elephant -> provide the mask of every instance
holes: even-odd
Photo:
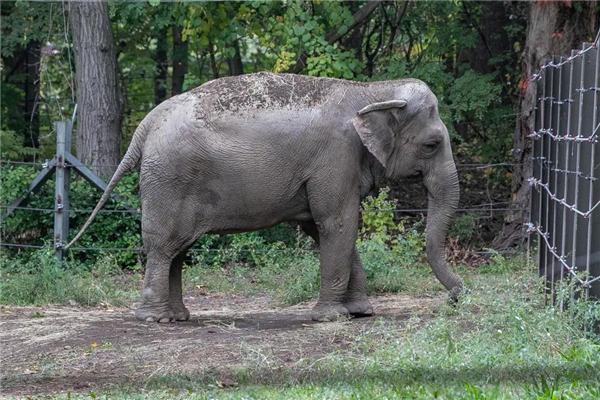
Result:
[[[426,248],[428,262],[438,280],[455,299],[465,287],[463,280],[447,266],[445,258],[446,233],[456,210],[459,197],[459,184],[447,129],[439,115],[436,97],[423,81],[406,79],[364,83],[330,78],[261,72],[252,74],[216,79],[163,102],[152,110],[138,126],[128,149],[92,214],[69,246],[78,239],[100,210],[119,181],[139,164],[143,243],[147,261],[141,297],[135,312],[138,320],[163,323],[189,319],[190,314],[182,300],[182,267],[188,249],[204,234],[230,234],[269,228],[283,222],[297,221],[305,233],[313,238],[320,250],[321,281],[320,296],[311,313],[313,321],[330,321],[341,315],[361,316],[374,314],[366,293],[365,275],[356,245],[361,200],[374,191],[384,177],[393,181],[410,176],[421,176],[428,193]]]

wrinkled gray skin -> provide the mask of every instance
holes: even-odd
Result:
[[[429,263],[441,283],[456,297],[463,287],[463,281],[446,266],[444,251],[446,233],[457,206],[459,192],[457,175],[447,131],[438,114],[436,97],[424,83],[413,79],[367,83],[294,75],[259,73],[215,80],[161,103],[142,121],[125,156],[93,214],[82,230],[87,227],[123,175],[141,163],[140,183],[143,241],[148,260],[141,299],[135,314],[139,320],[164,322],[189,319],[189,313],[182,301],[181,270],[187,251],[202,234],[229,234],[268,228],[285,221],[299,221],[303,229],[320,246],[321,294],[311,318],[321,321],[330,320],[339,315],[370,315],[374,311],[366,295],[364,271],[356,247],[360,200],[375,188],[382,176],[394,179],[421,174],[429,196],[426,245]]]

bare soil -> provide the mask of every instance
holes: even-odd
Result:
[[[68,392],[74,393],[105,389],[118,384],[137,385],[143,388],[152,376],[179,373],[201,374],[208,372],[217,376],[227,376],[227,372],[237,367],[272,362],[280,366],[290,366],[301,360],[314,360],[336,350],[349,348],[353,335],[366,331],[383,319],[398,321],[398,329],[402,329],[405,323],[411,316],[418,315],[424,318],[431,315],[443,302],[443,294],[433,298],[418,298],[402,295],[384,295],[371,298],[377,312],[376,316],[329,323],[316,323],[310,320],[309,311],[313,303],[305,303],[290,307],[280,307],[273,298],[215,294],[203,295],[194,293],[186,295],[185,300],[192,314],[191,321],[168,324],[137,322],[130,308],[83,307],[56,305],[41,307],[21,307],[3,306],[0,310],[0,336],[2,349],[0,355],[1,397]]]

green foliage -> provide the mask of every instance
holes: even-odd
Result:
[[[91,264],[89,269],[82,269],[78,260],[71,258],[61,265],[56,258],[51,245],[43,249],[37,250],[23,263],[23,259],[11,257],[5,250],[1,250],[0,256],[3,260],[2,277],[0,284],[0,303],[4,304],[25,305],[39,305],[73,302],[83,305],[91,306],[100,304],[118,306],[129,302],[138,295],[138,283],[135,277],[124,275],[114,254],[105,253],[100,255],[95,263]]]
[[[100,213],[75,247],[141,248],[140,221],[137,215],[116,212],[114,213]],[[52,241],[53,211],[39,211],[17,210],[2,221],[3,240],[9,243],[21,243],[39,245]],[[70,227],[81,227],[88,217],[101,195],[97,190],[92,190],[89,183],[83,180],[74,180],[71,185],[70,200],[71,204]],[[38,171],[28,166],[17,167],[10,165],[3,169],[0,180],[3,189],[0,195],[1,205],[8,205],[25,191]],[[138,173],[125,176],[116,189],[126,203],[135,208],[139,207],[138,184]],[[29,196],[28,207],[54,210],[54,180],[47,181],[38,193]],[[116,257],[121,266],[129,268],[139,268],[139,255],[134,252],[118,252]],[[95,251],[81,251],[73,249],[70,253],[84,264],[94,264],[102,253]],[[105,210],[122,210],[121,205],[111,199]],[[26,252],[19,257],[27,258],[30,253]],[[71,235],[75,234],[76,230],[71,230]]]
[[[393,210],[397,208],[396,200],[388,200],[389,188],[383,188],[379,192],[377,197],[369,196],[361,203],[364,211],[384,211],[382,212],[362,212],[362,220],[361,235],[357,242],[357,247],[362,259],[367,279],[369,292],[412,292],[415,281],[421,281],[430,274],[430,268],[415,269],[416,264],[420,267],[424,265],[424,255],[425,239],[424,232],[419,230],[423,220],[407,228],[405,219],[395,223]],[[427,285],[429,291],[438,290],[439,286],[435,285]]]
[[[518,256],[510,259],[506,258],[501,254],[492,249],[485,249],[492,254],[489,262],[479,268],[479,273],[484,274],[503,274],[507,273],[509,274],[521,271],[527,270],[528,262],[524,256]]]
[[[468,244],[472,239],[475,233],[478,216],[476,213],[465,213],[461,215],[456,217],[448,232],[448,236],[454,238],[458,239],[459,245],[464,246]]]
[[[389,194],[389,188],[384,188],[379,191],[378,197],[368,196],[362,203],[363,210],[362,217],[362,224],[361,233],[365,236],[377,239],[388,234],[388,230],[396,228],[394,221],[394,215],[393,211],[396,209],[397,201],[388,200]]]
[[[0,157],[3,159],[19,159],[24,156],[37,154],[37,149],[23,146],[21,138],[17,136],[14,131],[10,131],[0,130],[0,141],[2,145],[0,149]]]

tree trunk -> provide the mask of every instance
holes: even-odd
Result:
[[[39,94],[40,88],[39,84],[40,78],[40,58],[41,42],[37,41],[29,42],[27,50],[26,69],[27,67],[27,78],[25,92],[25,105],[26,129],[24,137],[24,145],[29,147],[39,148]]]
[[[13,84],[24,93],[23,102],[19,101],[14,106],[15,111],[8,114],[5,123],[8,130],[14,130],[17,134],[22,135],[24,146],[37,148],[39,145],[38,139],[39,133],[39,82],[40,60],[41,42],[37,41],[30,41],[25,48],[19,51],[15,51],[10,57],[3,58],[4,68],[8,71],[4,77],[4,82],[9,82]]]
[[[463,8],[468,19],[468,23],[477,31],[478,39],[476,46],[465,51],[466,54],[461,54],[468,62],[470,67],[476,72],[483,74],[498,72],[499,78],[502,79],[504,71],[498,70],[489,63],[490,59],[501,55],[512,48],[505,30],[505,27],[510,25],[510,10],[506,10],[508,6],[503,2],[495,1],[482,1],[475,3],[463,2]],[[477,6],[481,7],[481,14],[479,17],[471,10]]]
[[[173,62],[172,88],[171,92],[172,96],[182,93],[184,80],[188,70],[188,42],[182,40],[182,28],[174,24],[172,28],[173,46],[173,54],[172,58]]]
[[[344,46],[349,49],[354,50],[357,60],[363,62],[363,43],[365,35],[365,27],[364,25],[358,26],[351,31],[344,42]],[[348,10],[354,14],[360,9],[360,4],[354,1],[344,1],[344,6],[348,8]]]
[[[235,76],[244,74],[242,59],[239,46],[239,41],[235,40],[232,46],[235,51],[235,55],[227,60],[230,76]]]
[[[167,93],[167,74],[168,70],[167,55],[167,40],[168,28],[164,28],[157,32],[157,47],[155,56],[156,72],[154,79],[154,97],[155,105],[159,104],[166,99]]]
[[[535,112],[534,108],[537,102],[537,93],[535,83],[528,84],[531,77],[539,71],[540,66],[548,62],[552,55],[570,55],[571,49],[581,48],[582,42],[592,39],[598,26],[598,15],[590,11],[595,6],[594,2],[580,2],[583,12],[579,13],[569,2],[530,3],[527,34],[522,59],[522,80],[520,86],[523,88],[514,136],[514,148],[513,152],[515,161],[511,192],[511,208],[516,210],[506,213],[504,229],[494,242],[495,247],[501,249],[520,244],[525,236],[522,223],[529,221],[530,189],[527,179],[532,176],[532,143],[529,136],[534,129]]]
[[[117,64],[107,2],[70,1],[69,6],[69,21],[72,28],[76,73],[76,93],[78,106],[76,146],[77,156],[82,163],[93,165],[92,171],[98,175],[107,177],[112,176],[120,160],[122,109],[122,102],[119,94],[117,78]]]
[[[209,52],[209,56],[210,60],[211,68],[213,72],[213,79],[215,79],[219,78],[219,69],[216,60],[215,54],[214,47],[213,43],[209,41],[209,47],[208,45]]]

